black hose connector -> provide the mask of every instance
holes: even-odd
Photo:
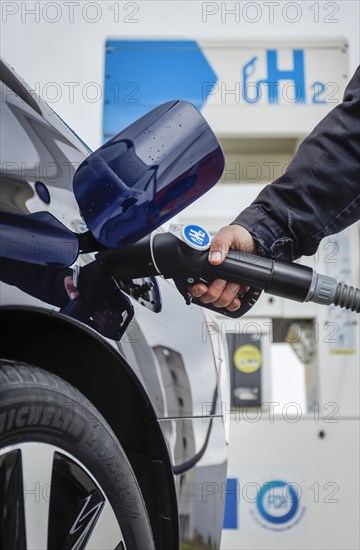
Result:
[[[349,286],[343,283],[338,283],[333,303],[337,306],[350,310],[357,313],[360,313],[360,289]]]

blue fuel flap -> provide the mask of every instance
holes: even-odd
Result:
[[[146,114],[101,147],[86,159],[79,167],[74,176],[74,193],[87,226],[98,241],[107,247],[117,247],[134,243],[151,232],[193,202],[211,188],[220,179],[224,166],[224,156],[217,139],[202,115],[190,102],[175,100],[164,103]]]

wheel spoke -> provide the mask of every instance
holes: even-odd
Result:
[[[5,549],[8,548],[25,548],[24,500],[22,476],[21,455],[20,450],[12,450],[0,457],[0,501],[1,505],[0,516],[0,547]]]
[[[64,550],[83,550],[86,546],[86,542],[97,521],[105,501],[99,499],[99,495],[94,492],[92,494],[86,497],[81,505],[81,509],[70,528],[68,536],[64,546]]]
[[[83,550],[97,521],[105,502],[105,498],[102,492],[93,479],[80,463],[76,462],[66,454],[56,451],[54,457],[54,464],[52,482],[49,527],[49,550]]]
[[[21,448],[23,472],[24,494],[25,523],[26,529],[27,550],[46,550],[48,545],[48,532],[49,506],[54,450],[52,447],[41,443],[23,443]]]
[[[108,501],[106,501],[105,505],[100,515],[93,531],[86,545],[86,550],[111,550],[119,547],[125,550],[125,545],[119,546],[122,541],[122,536],[121,531],[114,513]]]
[[[66,452],[52,445],[38,442],[27,442],[2,449],[0,460],[0,499],[4,504],[0,511],[0,548],[24,548],[30,550],[126,550],[120,526],[110,503],[92,475],[80,462]]]

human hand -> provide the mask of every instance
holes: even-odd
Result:
[[[208,286],[203,283],[192,285],[189,290],[192,296],[199,298],[205,305],[210,303],[216,307],[225,308],[232,312],[238,310],[241,305],[240,297],[246,293],[249,287],[241,284],[231,283],[221,279],[216,279]],[[209,252],[209,262],[213,265],[218,265],[223,262],[230,248],[256,254],[256,246],[252,236],[246,229],[239,225],[231,225],[222,228],[212,240]]]
[[[74,284],[73,277],[70,275],[64,278],[64,286],[67,293],[70,299],[73,300],[77,299],[79,297],[79,293],[76,288]]]

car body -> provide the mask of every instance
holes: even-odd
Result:
[[[221,412],[221,403],[228,403],[228,377],[224,349],[215,323],[197,306],[185,306],[183,298],[172,284],[164,280],[143,279],[136,282],[145,291],[130,299],[135,314],[125,331],[117,332],[120,317],[117,301],[122,293],[113,286],[108,290],[109,280],[99,274],[89,287],[96,304],[86,295],[81,311],[73,312],[77,302],[67,295],[64,282],[67,277],[75,278],[77,273],[95,261],[92,253],[80,254],[72,267],[44,266],[38,260],[42,253],[39,246],[46,246],[47,253],[57,258],[58,249],[50,234],[41,235],[42,243],[25,239],[19,224],[31,216],[38,221],[50,216],[76,235],[84,234],[87,229],[74,196],[72,183],[76,169],[90,154],[89,149],[71,130],[22,80],[10,66],[1,63],[2,100],[1,105],[1,212],[6,225],[1,252],[1,317],[3,332],[0,355],[3,360],[38,367],[58,376],[79,390],[110,426],[121,445],[137,481],[146,508],[157,549],[190,549],[219,548],[223,517],[227,459],[226,428]],[[6,445],[0,441],[0,455]]]

